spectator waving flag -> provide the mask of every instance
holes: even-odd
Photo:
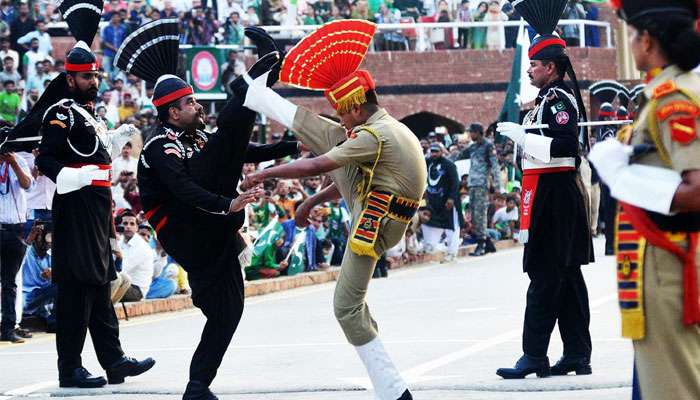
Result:
[[[262,229],[253,245],[253,259],[259,259],[264,256],[266,249],[272,246],[275,246],[275,242],[279,239],[283,231],[282,225],[279,222],[277,217],[275,217]]]
[[[306,247],[305,243],[306,235],[306,228],[301,228],[295,227],[296,231],[294,241],[286,258],[289,262],[287,273],[290,276],[295,275],[305,270],[305,259]]]

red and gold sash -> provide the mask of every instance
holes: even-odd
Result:
[[[520,213],[521,217],[520,226],[519,241],[524,244],[529,241],[529,231],[531,220],[531,216],[540,175],[551,173],[574,171],[575,167],[550,167],[550,168],[524,169],[523,174],[521,196],[521,206]]]
[[[644,253],[646,246],[646,240],[634,227],[629,216],[621,206],[616,217],[615,236],[615,243],[617,266],[618,296],[622,322],[622,336],[632,339],[640,339],[644,337],[644,329],[643,276]]]
[[[665,250],[675,255],[683,264],[683,322],[686,326],[700,324],[700,298],[698,292],[698,281],[696,265],[696,252],[699,236],[697,232],[688,233],[688,249],[683,249],[670,240],[667,233],[660,230],[649,217],[643,209],[621,202],[617,221],[616,240],[618,268],[618,286],[620,305],[622,312],[622,318],[623,336],[633,339],[640,339],[644,337],[643,285],[643,264],[644,248],[647,243]],[[636,261],[632,255],[636,254]]]

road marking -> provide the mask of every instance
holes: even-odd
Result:
[[[497,346],[512,340],[518,337],[522,334],[522,327],[508,331],[490,339],[483,341],[457,351],[445,355],[436,359],[421,364],[403,372],[403,376],[408,380],[419,378],[434,370],[477,353]],[[606,304],[612,300],[617,299],[617,294],[612,294],[601,297],[590,303],[590,310]]]
[[[480,308],[469,308],[457,309],[456,312],[459,313],[470,313],[475,312],[490,311],[494,311],[498,309],[499,308],[493,307],[484,307]]]
[[[55,381],[46,381],[32,384],[15,389],[3,393],[4,396],[10,396],[7,398],[11,398],[15,396],[25,396],[34,392],[54,386],[58,386],[59,382],[54,380]]]

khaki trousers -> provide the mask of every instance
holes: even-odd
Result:
[[[644,276],[644,297],[646,334],[643,339],[633,341],[635,356],[635,363],[643,400],[700,399],[700,329],[697,325],[688,327],[682,323],[683,305],[683,266],[677,257],[662,249],[648,245],[645,253]]]
[[[360,256],[354,253],[346,246],[334,295],[334,313],[349,343],[355,346],[362,346],[373,340],[378,335],[377,324],[370,314],[369,308],[365,300],[368,286],[375,268],[376,260],[368,256]],[[318,155],[324,154],[346,138],[345,130],[305,112],[302,119],[298,111],[294,123],[296,136],[313,152]],[[329,173],[346,203],[352,216],[352,223],[354,228],[363,209],[363,200],[355,188],[362,182],[362,175],[358,167],[352,165],[339,168]],[[404,234],[408,225],[385,217],[380,224],[379,236],[375,245],[376,252],[380,255],[398,243]]]

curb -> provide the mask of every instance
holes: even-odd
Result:
[[[245,283],[245,298],[257,296],[303,287],[321,284],[337,280],[340,273],[340,267],[334,267],[329,270],[305,273],[289,277],[283,277],[271,279],[254,281]],[[119,303],[115,305],[115,311],[119,320],[126,319],[126,314],[130,318],[140,316],[184,310],[193,307],[192,298],[188,295],[175,295],[165,299],[155,299],[136,302]],[[439,262],[442,258],[442,253],[426,255],[420,255],[415,262],[396,264],[392,269],[415,267],[432,262]],[[497,250],[503,250],[513,248],[520,245],[510,240],[495,242]],[[460,247],[458,254],[458,258],[465,258],[477,245],[469,245]]]

